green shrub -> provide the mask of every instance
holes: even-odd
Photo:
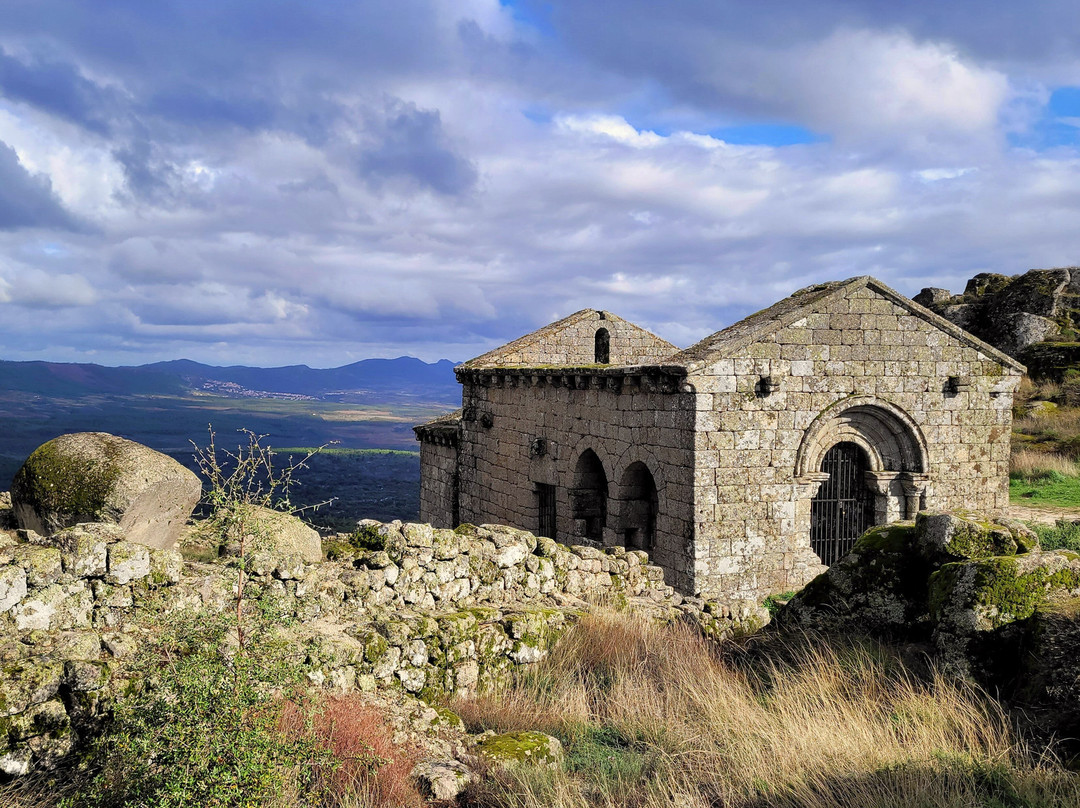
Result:
[[[1080,523],[1067,520],[1060,520],[1053,526],[1030,523],[1030,526],[1039,537],[1040,546],[1045,550],[1065,549],[1080,552]]]
[[[245,808],[263,806],[290,785],[303,784],[317,767],[333,765],[327,753],[306,736],[287,736],[278,729],[285,704],[302,705],[302,666],[289,656],[288,648],[266,625],[251,633],[243,650],[234,645],[235,629],[230,618],[200,612],[173,618],[139,653],[129,671],[129,684],[114,708],[112,721],[88,751],[91,778],[75,802],[66,802],[63,808],[114,808],[150,805],[166,808],[200,805]]]

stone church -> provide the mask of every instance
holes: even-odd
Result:
[[[1012,396],[1025,368],[1016,361],[869,276],[811,286],[683,350],[607,311],[583,310],[455,368],[463,393],[461,410],[414,428],[421,445],[421,519],[439,526],[491,523],[511,524],[567,543],[644,550],[679,591],[713,597],[754,598],[798,588],[846,553],[866,527],[911,517],[923,507],[997,512],[1007,507]]]

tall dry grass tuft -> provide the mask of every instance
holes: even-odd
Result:
[[[281,730],[290,737],[310,737],[320,747],[330,752],[335,765],[315,767],[313,782],[305,784],[302,790],[317,801],[311,804],[333,808],[416,808],[425,804],[410,775],[418,757],[414,751],[393,742],[393,733],[379,709],[355,695],[327,696],[313,713],[309,714],[292,704],[287,704],[281,719]]]
[[[1028,449],[1022,449],[1013,453],[1010,457],[1010,474],[1019,476],[1028,480],[1044,479],[1054,473],[1066,476],[1080,476],[1080,467],[1075,459],[1056,453],[1046,453]]]
[[[660,627],[645,619],[618,615],[586,616],[541,664],[505,692],[457,702],[454,707],[473,727],[503,730],[541,729],[561,737],[568,751],[566,772],[502,772],[474,790],[471,799],[478,806],[688,806],[973,805],[996,788],[995,777],[1014,791],[1015,772],[1023,772],[1024,787],[1057,799],[1068,780],[1032,765],[997,704],[935,673],[924,680],[908,672],[891,653],[876,645],[834,646],[810,639],[764,654],[752,664],[738,666],[719,657],[715,648],[687,627]],[[899,789],[907,802],[892,799]]]

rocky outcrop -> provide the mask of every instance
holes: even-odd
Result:
[[[79,523],[110,522],[118,524],[127,541],[156,548],[171,548],[201,496],[201,483],[195,474],[167,456],[135,442],[104,433],[73,433],[56,438],[37,448],[16,474],[11,493],[15,517],[20,527],[48,536]]]
[[[1031,707],[1055,714],[1046,725],[1074,734],[1080,731],[1080,706],[1063,711],[1050,709],[1060,695],[1076,696],[1076,676],[1080,676],[1080,649],[1075,642],[1080,633],[1080,555],[1067,551],[1041,552],[1032,533],[1019,522],[983,520],[969,515],[921,512],[915,521],[874,528],[861,537],[851,553],[803,589],[779,613],[774,623],[780,627],[860,634],[931,645],[939,662],[951,673],[971,677],[994,691],[1019,698]]]
[[[1077,342],[1076,328],[1080,327],[1080,267],[1033,270],[1013,277],[992,273],[980,273],[967,282],[963,295],[953,295],[947,290],[927,287],[912,299],[941,315],[1005,352],[1027,362],[1026,352],[1029,347],[1049,340],[1070,343]]]
[[[1036,536],[1021,523],[985,521],[972,516],[922,511],[913,522],[902,522],[871,528],[857,542],[850,553],[812,581],[781,610],[776,621],[781,625],[827,631],[859,632],[903,640],[931,640],[941,619],[933,610],[933,591],[939,571],[952,565],[972,563],[975,559],[1014,557],[1019,551],[1038,558]]]

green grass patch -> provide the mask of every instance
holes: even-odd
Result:
[[[1052,471],[1035,478],[1026,478],[1020,475],[1010,475],[1010,502],[1022,505],[1042,504],[1060,507],[1080,507],[1080,477],[1068,476]]]
[[[419,450],[406,450],[379,448],[366,448],[362,449],[354,448],[330,447],[321,448],[317,447],[286,447],[282,448],[272,447],[272,453],[278,455],[296,455],[300,456],[316,452],[321,455],[344,457],[382,456],[416,456],[420,454]]]
[[[1076,523],[1066,520],[1060,520],[1053,526],[1029,523],[1029,527],[1038,535],[1040,545],[1043,550],[1052,550],[1065,549],[1080,553],[1080,523]]]
[[[562,738],[566,753],[565,768],[568,772],[578,774],[595,785],[603,787],[606,791],[628,797],[655,774],[658,755],[657,750],[635,740],[616,727],[609,725],[588,724],[572,732],[564,733]]]

